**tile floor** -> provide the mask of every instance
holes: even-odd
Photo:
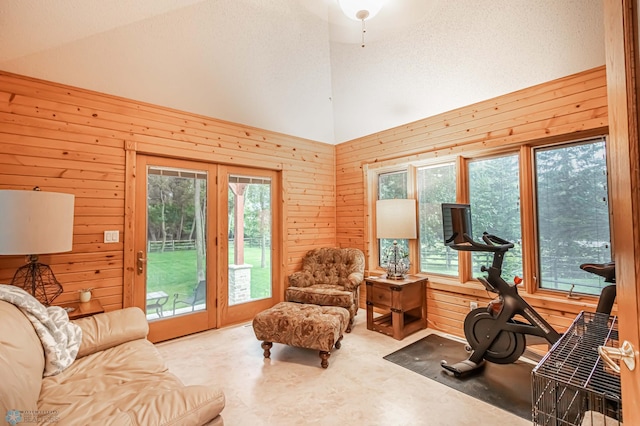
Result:
[[[510,426],[530,425],[531,422],[468,396],[387,361],[382,357],[423,337],[433,331],[423,330],[398,341],[390,337],[368,330],[363,310],[356,318],[354,330],[343,338],[341,349],[332,351],[328,369],[321,369],[318,352],[276,344],[272,347],[270,360],[263,358],[263,352],[250,324],[209,331],[157,344],[158,349],[165,358],[170,370],[186,384],[214,384],[222,387],[226,396],[226,406],[222,413],[225,424],[233,426],[290,425],[349,425],[474,426],[487,425]]]

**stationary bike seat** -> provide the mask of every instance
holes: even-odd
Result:
[[[585,271],[591,273],[601,276],[605,278],[605,282],[614,283],[616,282],[615,271],[615,262],[610,262],[602,264],[592,263],[587,263],[580,265],[580,268]]]

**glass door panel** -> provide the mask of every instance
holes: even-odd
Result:
[[[207,211],[207,171],[185,170],[156,166],[147,166],[147,241],[146,307],[147,317],[149,321],[206,310],[206,294],[207,290],[206,271],[207,260],[206,245]]]
[[[215,208],[218,197],[215,187],[218,166],[211,164],[141,155],[136,155],[136,168],[141,172],[136,180],[134,248],[136,257],[135,276],[132,293],[134,304],[145,311],[149,322],[149,340],[157,342],[217,327],[216,290],[216,270],[215,235],[217,212]]]
[[[228,305],[231,306],[272,297],[272,271],[271,244],[272,236],[271,179],[267,177],[253,176],[245,176],[230,174],[228,178],[228,274]]]

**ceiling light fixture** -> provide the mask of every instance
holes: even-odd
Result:
[[[361,47],[365,46],[364,38],[366,32],[365,21],[374,17],[381,9],[385,1],[386,0],[338,0],[338,3],[343,13],[352,20],[361,21],[362,25],[362,42]]]

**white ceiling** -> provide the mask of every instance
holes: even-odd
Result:
[[[380,14],[367,23],[366,47],[360,47],[360,24],[341,15],[335,0],[0,0],[0,69],[165,106],[328,143],[338,143],[604,64],[602,0],[388,0]]]

